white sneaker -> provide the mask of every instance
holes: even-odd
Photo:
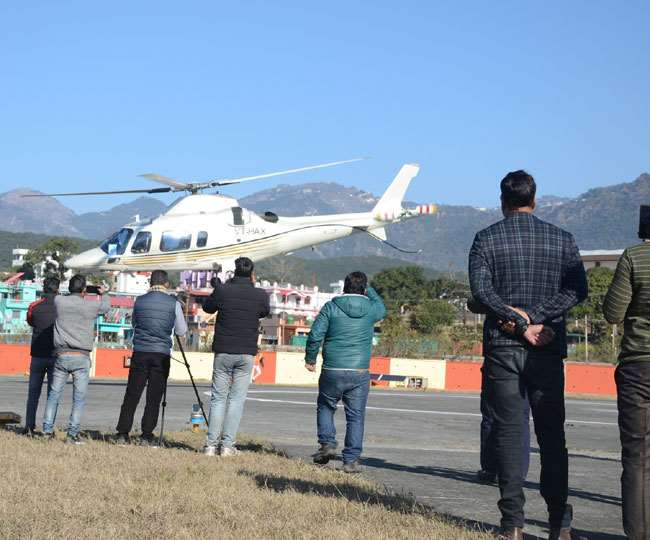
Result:
[[[241,454],[239,450],[234,447],[222,447],[221,450],[220,455],[223,457],[235,456]]]
[[[216,456],[217,454],[217,447],[215,446],[205,446],[203,450],[203,454],[207,456]]]

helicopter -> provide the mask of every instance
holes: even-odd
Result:
[[[296,217],[282,217],[270,211],[260,214],[241,207],[236,199],[217,193],[204,193],[206,189],[217,188],[247,181],[335,166],[361,160],[353,159],[239,178],[215,180],[201,183],[184,183],[155,173],[141,174],[143,178],[166,185],[158,188],[100,192],[33,194],[24,196],[65,196],[104,195],[128,193],[164,193],[184,192],[189,193],[170,205],[162,215],[152,219],[140,220],[138,216],[96,247],[71,257],[64,263],[68,268],[77,271],[108,271],[135,272],[159,269],[170,271],[233,271],[235,258],[246,256],[256,262],[278,255],[288,254],[296,250],[343,238],[352,234],[365,233],[403,252],[412,253],[388,242],[385,229],[386,225],[427,214],[433,214],[438,210],[434,204],[421,205],[408,209],[402,208],[402,202],[410,182],[419,172],[418,164],[404,164],[372,211],[367,212]]]

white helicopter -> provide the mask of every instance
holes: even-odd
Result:
[[[225,186],[247,181],[339,165],[360,160],[354,159],[240,178],[216,180],[203,183],[184,183],[156,174],[141,175],[168,187],[120,191],[26,195],[39,196],[101,195],[123,193],[145,193],[188,192],[190,194],[175,202],[159,217],[144,221],[139,219],[126,225],[98,246],[70,258],[64,263],[68,268],[78,271],[149,271],[160,269],[171,271],[194,270],[212,270],[233,271],[236,257],[246,256],[256,261],[342,238],[357,233],[366,233],[386,243],[385,225],[426,214],[434,214],[437,210],[435,205],[420,205],[408,210],[402,207],[403,198],[411,181],[419,172],[419,165],[404,164],[395,178],[371,212],[295,217],[282,217],[268,211],[261,215],[241,207],[236,200],[218,193],[208,194],[200,193],[206,189]]]

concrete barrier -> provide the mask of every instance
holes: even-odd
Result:
[[[420,359],[372,357],[370,369],[372,373],[425,378],[429,389],[472,392],[480,391],[482,362],[433,359]],[[299,352],[274,352],[264,351],[256,358],[252,381],[257,384],[301,385],[317,385],[323,358],[319,358],[315,374],[304,369],[304,354]],[[565,367],[566,382],[565,389],[567,394],[585,394],[615,397],[614,364],[566,362]],[[127,349],[97,349],[93,354],[91,377],[102,379],[127,379],[129,370],[124,361],[131,356],[131,351]],[[0,344],[0,375],[28,375],[30,362],[30,346],[26,344]],[[186,353],[195,380],[208,381],[212,380],[213,353]],[[174,351],[170,369],[170,379],[176,381],[190,381],[179,351]],[[389,385],[384,380],[372,384]]]
[[[22,344],[0,344],[0,375],[23,375],[28,373],[31,359],[30,352],[30,346]]]

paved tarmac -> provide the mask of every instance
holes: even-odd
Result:
[[[497,488],[475,482],[475,473],[479,465],[479,398],[473,394],[418,392],[371,389],[367,414],[363,474],[398,492],[409,493],[438,512],[487,526],[498,525]],[[568,399],[566,428],[570,455],[570,501],[574,506],[574,527],[584,537],[596,540],[624,538],[620,523],[620,466],[616,403],[606,399],[594,400]],[[241,428],[242,433],[268,440],[293,456],[308,459],[315,449],[315,410],[316,390],[312,388],[286,387],[253,385],[250,391]],[[89,389],[83,424],[84,428],[113,431],[124,391],[124,382],[92,381]],[[526,488],[526,531],[529,538],[546,537],[546,510],[538,492],[539,456],[534,440],[530,473]],[[166,429],[179,430],[187,427],[194,397],[192,387],[184,384],[169,384]],[[13,410],[23,415],[28,382],[22,378],[0,378],[0,410]],[[70,409],[71,387],[68,383],[57,424],[64,427]],[[207,410],[209,403],[209,386],[201,383],[199,390]],[[342,409],[336,416],[340,442],[344,432],[344,417]],[[41,403],[38,419],[40,423],[43,407]],[[135,417],[140,419],[141,407]]]

